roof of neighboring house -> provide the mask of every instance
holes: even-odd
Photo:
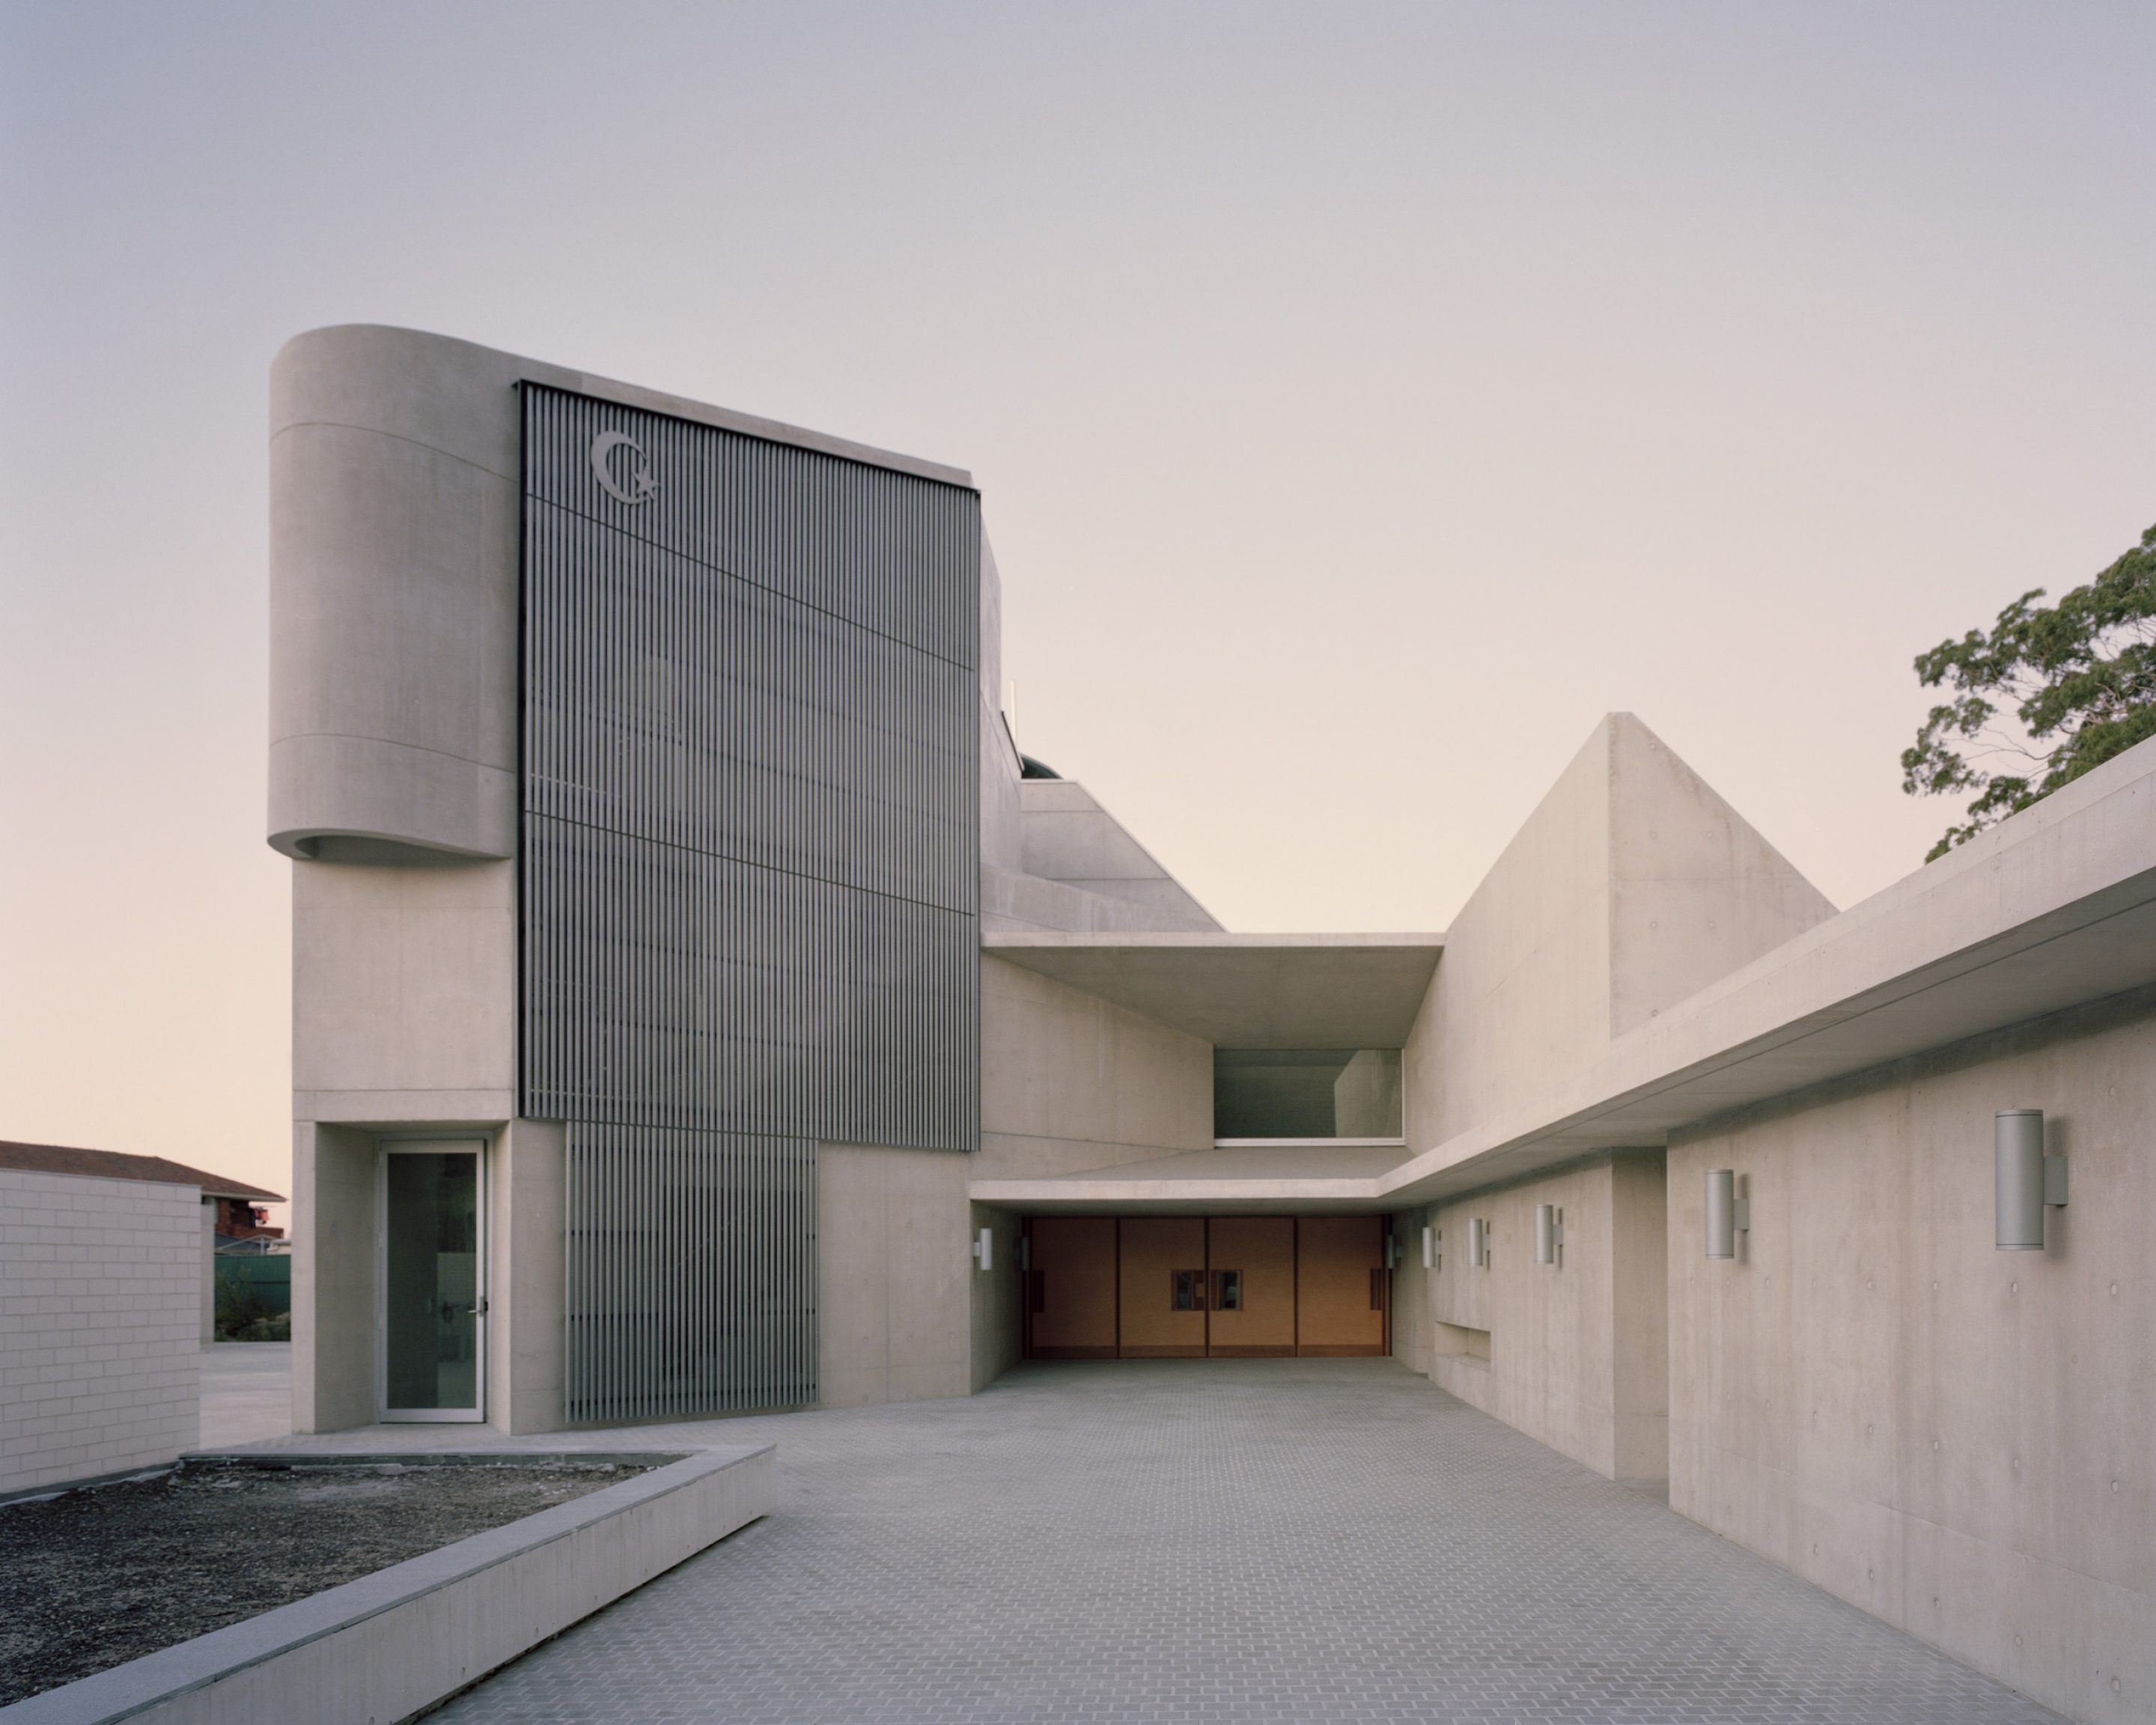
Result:
[[[282,1195],[240,1181],[181,1164],[163,1158],[67,1147],[0,1141],[0,1168],[88,1177],[130,1179],[195,1185],[208,1197],[284,1202]]]

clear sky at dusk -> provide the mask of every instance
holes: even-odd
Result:
[[[267,366],[285,337],[333,321],[407,323],[971,467],[1006,581],[1007,659],[1024,746],[1089,786],[1232,928],[1441,927],[1605,710],[1634,710],[1843,906],[1912,870],[1953,810],[1902,797],[1896,761],[1926,706],[1909,659],[2028,588],[2086,580],[2156,517],[2156,7],[2130,5],[453,5],[8,4],[0,33],[0,1135],[169,1153],[285,1189],[287,865],[264,845]]]

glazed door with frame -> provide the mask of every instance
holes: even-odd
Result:
[[[476,1422],[484,1420],[485,1281],[483,1144],[478,1140],[381,1140],[377,1149],[377,1416],[383,1422]]]

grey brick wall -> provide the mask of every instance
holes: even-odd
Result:
[[[202,1238],[199,1193],[192,1186],[0,1169],[0,1494],[168,1461],[198,1441]]]

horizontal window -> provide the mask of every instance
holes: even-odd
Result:
[[[1395,1050],[1214,1050],[1215,1139],[1392,1139],[1401,1136],[1399,1053]]]

